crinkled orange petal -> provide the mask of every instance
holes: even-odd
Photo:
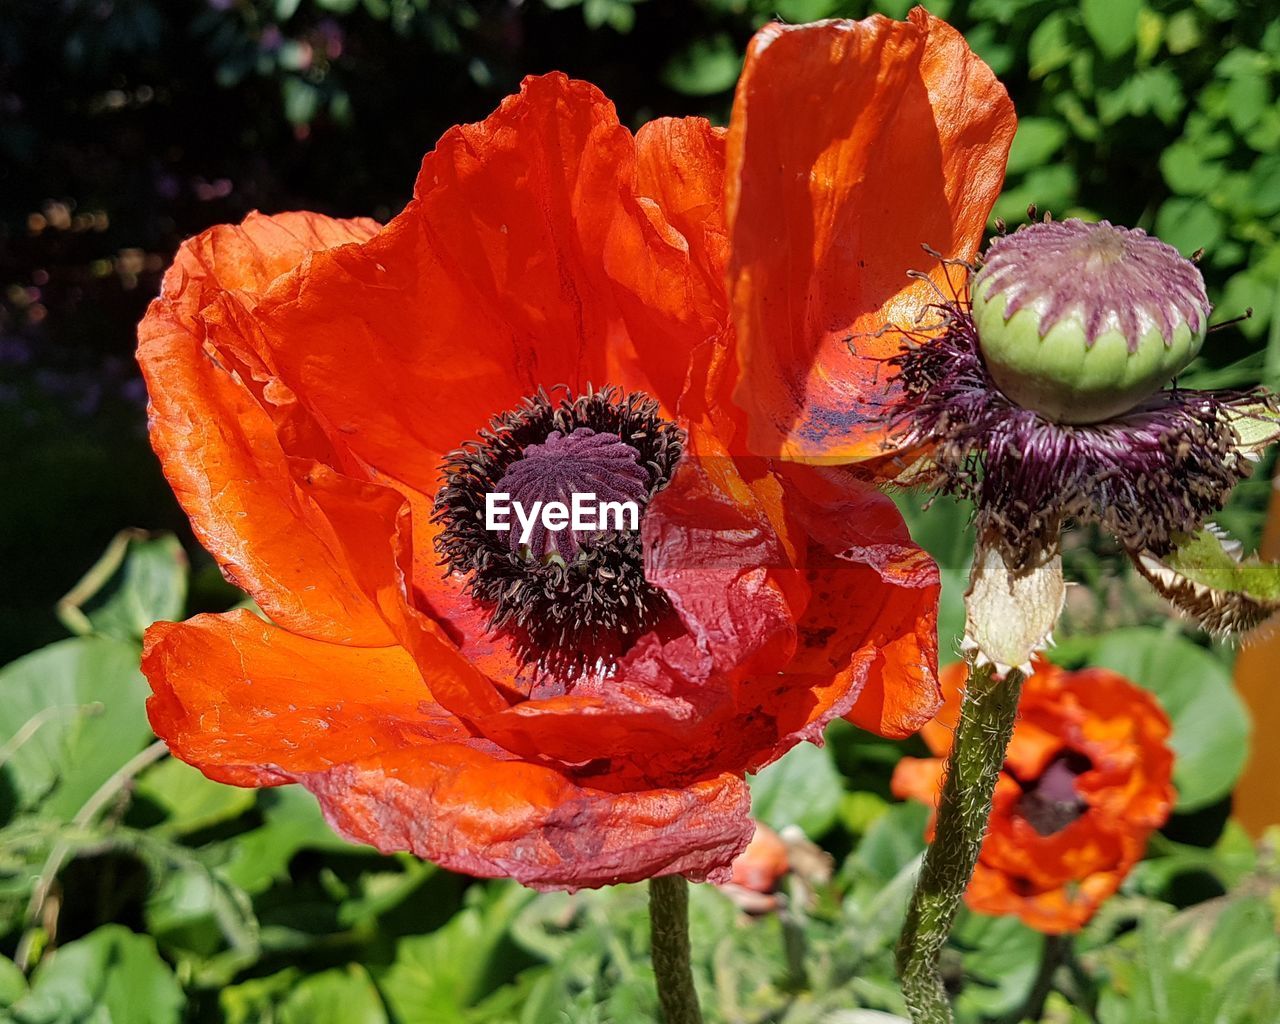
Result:
[[[186,326],[192,326],[193,316],[224,291],[236,292],[252,299],[259,298],[276,279],[296,267],[308,254],[371,238],[381,227],[369,218],[337,219],[304,210],[267,216],[253,211],[238,225],[217,225],[183,243],[163,279],[161,300],[174,306]]]
[[[294,773],[318,771],[392,747],[422,748],[423,744],[467,736],[466,731],[432,701],[432,695],[411,657],[399,647],[358,647],[306,638],[269,624],[246,610],[217,615],[199,615],[183,623],[157,622],[146,633],[142,666],[154,693],[147,706],[152,727],[176,755],[217,780],[242,785],[267,785],[290,781]]]
[[[752,770],[770,762],[802,739],[817,740],[830,719],[850,713],[867,685],[875,685],[874,713],[864,717],[870,729],[903,736],[929,719],[937,707],[935,620],[939,577],[933,561],[911,542],[892,501],[843,472],[819,479],[811,468],[794,468],[782,487],[751,479],[752,460],[732,460],[705,430],[694,426],[688,440],[689,457],[652,503],[643,523],[648,580],[666,591],[685,631],[664,642],[646,636],[599,685],[577,684],[570,694],[521,702],[475,724],[483,734],[511,749],[576,765],[608,753],[609,785],[636,778],[654,782],[732,768]]]
[[[940,578],[935,562],[912,542],[902,517],[890,499],[845,471],[791,466],[785,471],[790,506],[812,541],[806,574],[813,594],[799,625],[802,648],[796,659],[843,660],[858,649],[869,662],[854,706],[844,716],[859,726],[885,736],[900,738],[914,733],[933,718],[943,702],[938,680],[937,618]]]
[[[367,537],[342,536],[327,516],[310,477],[311,465],[285,451],[271,415],[209,338],[203,314],[228,296],[252,305],[267,278],[305,257],[307,244],[322,245],[368,238],[372,222],[338,222],[312,215],[292,214],[273,219],[254,215],[239,228],[219,227],[185,243],[165,280],[164,294],[153,302],[139,329],[138,357],[148,388],[150,434],[166,475],[203,545],[217,558],[226,576],[251,594],[280,625],[318,639],[365,645],[390,644],[391,636],[375,591],[385,583],[392,555],[389,543],[400,500],[395,493],[343,479],[326,481],[322,489],[328,495],[344,489],[365,507],[365,527],[377,520]]]
[[[728,312],[723,280],[729,253],[727,231],[724,218],[725,155],[726,132],[700,117],[660,118],[643,125],[636,134],[637,194],[656,203],[669,224],[682,234],[689,249],[692,267],[706,293],[706,306],[723,316]]]
[[[882,363],[901,343],[892,333],[874,336],[886,323],[912,323],[932,294],[927,284],[908,280],[907,271],[920,269],[940,281],[944,272],[920,247],[929,244],[947,257],[971,258],[977,251],[989,213],[1001,187],[1016,120],[1005,90],[956,30],[917,7],[905,23],[881,18],[762,28],[750,45],[735,99],[728,144],[727,205],[732,254],[729,276],[742,373],[736,396],[751,418],[750,446],[758,453],[810,460],[858,461],[884,455],[886,416],[892,413],[891,369]]]
[[[742,777],[729,773],[675,788],[613,793],[582,785],[555,771],[473,742],[436,745],[421,749],[385,748],[357,763],[298,777],[318,798],[329,821],[342,835],[389,852],[407,850],[451,869],[488,877],[510,877],[536,889],[573,889],[625,882],[678,873],[695,880],[728,881],[732,859],[745,848],[752,834],[749,793]]]
[[[607,756],[611,775],[654,782],[728,770],[744,770],[776,747],[782,736],[822,714],[823,697],[778,676],[795,644],[794,576],[765,503],[711,434],[696,426],[689,432],[686,457],[670,482],[651,502],[642,524],[647,580],[667,592],[677,620],[662,636],[655,632],[641,638],[604,679],[579,681],[568,694],[526,701],[476,724],[483,733],[508,748],[573,764]],[[746,688],[744,679],[755,672],[767,673],[771,686],[787,689],[787,712],[799,720],[780,723],[771,694]]]
[[[142,666],[154,690],[147,709],[154,729],[176,755],[217,780],[243,786],[301,782],[317,795],[328,818],[344,835],[387,851],[409,850],[452,869],[487,876],[509,876],[538,888],[578,888],[672,873],[721,880],[750,837],[749,796],[741,776],[728,773],[669,789],[611,792],[573,781],[567,775],[522,760],[480,739],[434,701],[413,660],[400,648],[357,648],[302,638],[243,611],[151,626],[146,637]]]
[[[979,913],[1017,916],[1028,926],[1046,934],[1062,934],[1076,932],[1085,925],[1103,902],[1117,891],[1128,870],[1096,873],[1070,887],[1059,887],[1040,892],[1026,892],[1025,884],[1001,872],[989,869],[979,864],[965,896],[966,905]]]
[[[317,255],[277,285],[257,313],[273,361],[289,390],[333,432],[334,444],[347,448],[373,469],[429,496],[438,485],[441,456],[471,438],[495,415],[516,407],[523,398],[562,384],[575,392],[608,384],[649,393],[673,412],[685,381],[689,353],[724,327],[723,286],[694,261],[707,257],[670,224],[657,198],[640,195],[635,138],[618,121],[613,106],[595,87],[556,74],[529,79],[484,122],[450,129],[424,160],[411,204],[366,246]]]

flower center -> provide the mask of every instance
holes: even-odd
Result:
[[[646,502],[649,495],[649,471],[639,463],[640,452],[613,433],[578,427],[568,434],[553,429],[544,443],[525,446],[521,458],[510,465],[497,484],[497,492],[509,494],[512,501],[527,511],[557,501],[572,509],[575,496],[589,496],[596,502]],[[525,546],[531,558],[542,560],[551,548],[567,561],[575,557],[589,538],[600,531],[595,528],[575,529],[572,524],[558,531],[550,530],[539,516],[526,543],[522,543],[520,530],[508,530],[509,546],[517,555]]]
[[[443,526],[435,542],[447,572],[465,576],[468,594],[489,612],[489,629],[508,638],[521,659],[546,671],[571,677],[607,666],[671,611],[665,593],[645,580],[640,525],[649,500],[668,482],[683,451],[685,432],[662,416],[657,402],[643,393],[589,388],[584,394],[554,402],[542,391],[492,419],[489,428],[445,458],[433,519]],[[498,501],[504,514],[501,521],[492,515]]]
[[[1088,757],[1078,752],[1072,751],[1061,754],[1052,760],[1038,778],[1029,783],[1023,783],[1023,793],[1014,809],[1039,835],[1047,837],[1058,833],[1084,814],[1088,806],[1076,789],[1075,783],[1081,774],[1092,769],[1092,763]]]

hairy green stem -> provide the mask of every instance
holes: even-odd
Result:
[[[691,969],[688,914],[688,883],[681,875],[670,875],[651,879],[649,883],[649,902],[651,929],[651,951],[659,998],[665,1024],[703,1024]]]
[[[938,960],[976,865],[991,808],[994,789],[1014,727],[1023,678],[1021,671],[1012,668],[1003,679],[997,678],[992,666],[972,666],[947,768],[938,809],[935,839],[925,854],[897,951],[898,970],[913,1024],[950,1024],[954,1021]]]

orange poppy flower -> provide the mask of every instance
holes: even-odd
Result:
[[[742,414],[731,402],[735,356],[726,267],[731,245],[724,215],[726,150],[743,142],[700,119],[657,120],[633,136],[595,88],[556,74],[530,79],[485,122],[449,130],[423,162],[409,207],[387,225],[296,212],[212,229],[183,245],[140,329],[139,357],[149,390],[151,440],[200,540],[270,620],[242,611],[152,626],[144,650],[152,726],[177,755],[219,781],[251,786],[301,782],[342,834],[387,850],[408,850],[457,870],[549,888],[591,886],[673,873],[721,880],[752,834],[745,777],[840,715],[891,736],[912,732],[936,712],[936,566],[912,544],[891,501],[845,476],[746,457]],[[838,32],[875,36],[894,58],[846,57],[838,74],[859,77],[869,110],[882,112],[908,81],[947,82],[936,48],[976,64],[953,31],[921,13],[911,20],[789,30],[820,41]],[[576,488],[643,503],[639,533],[541,530],[520,543],[481,526],[488,492],[549,500]],[[979,116],[939,99],[938,120]],[[855,237],[872,263],[882,241]]]
[[[965,902],[974,910],[989,914],[1017,914],[1028,926],[1053,934],[1079,930],[1117,889],[1132,867],[1142,858],[1150,835],[1167,821],[1174,799],[1169,720],[1153,696],[1116,673],[1101,668],[1070,672],[1040,660],[1024,686],[1017,724],[996,789],[989,827]],[[895,795],[935,804],[942,782],[943,766],[959,711],[966,666],[956,663],[942,672],[945,708],[921,733],[937,759],[903,759],[896,769],[891,786]]]

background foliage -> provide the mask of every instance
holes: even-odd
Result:
[[[510,884],[474,883],[407,858],[383,857],[336,840],[305,793],[290,789],[254,793],[215,785],[150,744],[136,655],[146,624],[239,601],[194,544],[146,446],[142,392],[131,358],[134,328],[180,238],[258,207],[390,216],[404,201],[420,156],[449,124],[482,117],[528,73],[558,68],[601,84],[633,125],[659,114],[727,114],[744,44],[762,20],[866,15],[876,5],[803,0],[14,0],[0,6],[0,525],[0,661],[18,658],[0,672],[0,952],[0,1020],[29,1024],[169,1024],[176,1021],[378,1024],[625,1022],[654,1019],[642,892],[627,887],[577,896],[536,896]],[[1254,308],[1253,320],[1214,337],[1188,376],[1198,385],[1280,384],[1280,4],[1231,0],[958,0],[927,5],[959,26],[1009,86],[1022,120],[998,214],[1016,224],[1029,204],[1149,227],[1186,252],[1199,248],[1221,318]],[[1100,538],[1078,533],[1067,556],[1075,587],[1056,657],[1068,665],[1108,664],[1154,690],[1176,723],[1178,810],[1124,890],[1068,951],[1008,920],[965,917],[947,965],[965,1022],[1271,1024],[1280,1019],[1280,868],[1274,842],[1255,845],[1230,822],[1230,792],[1247,748],[1249,720],[1230,686],[1231,654],[1182,629]],[[796,870],[785,911],[749,920],[720,892],[700,886],[694,899],[696,965],[715,1021],[873,1024],[903,1010],[891,976],[891,950],[922,841],[923,810],[888,798],[893,763],[919,745],[887,743],[838,724],[824,749],[801,748],[755,780],[757,815],[819,842],[835,869]],[[941,502],[923,514],[908,497],[903,509],[945,570],[944,653],[954,656],[968,548],[964,509]],[[1250,547],[1260,534],[1266,466],[1222,519]],[[114,533],[125,523],[173,534]],[[1047,963],[1055,992],[1038,985]],[[877,5],[900,17],[907,3]]]

